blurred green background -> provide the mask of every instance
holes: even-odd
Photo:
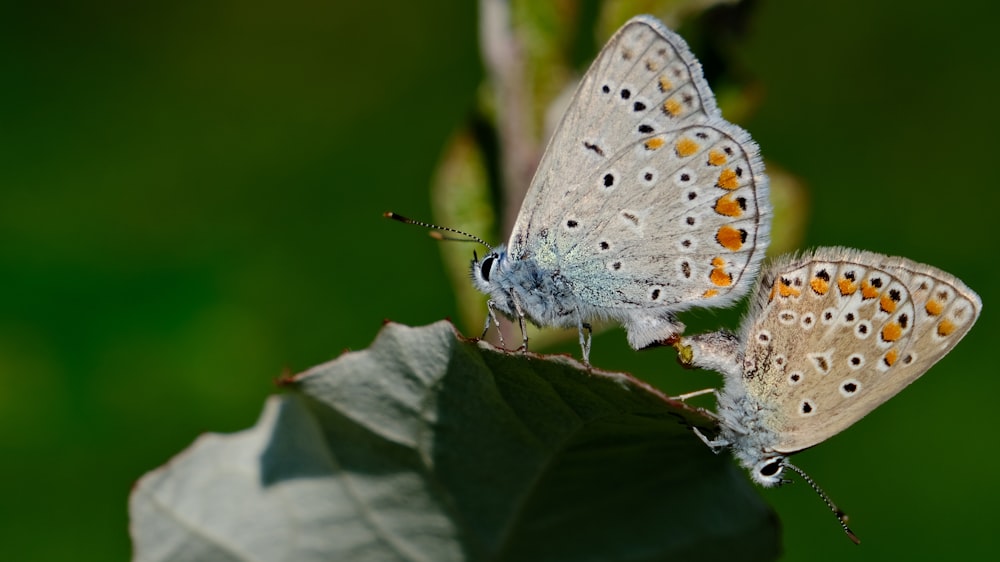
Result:
[[[0,476],[5,492],[0,518],[0,557],[9,560],[110,560],[129,557],[126,498],[136,478],[165,462],[205,431],[233,431],[250,426],[282,370],[297,371],[370,343],[384,318],[416,325],[459,314],[435,245],[422,231],[382,220],[385,209],[429,218],[428,184],[446,139],[472,112],[481,78],[474,1],[358,3],[218,1],[194,3],[6,3],[0,10]],[[981,294],[986,311],[965,341],[919,382],[847,432],[795,458],[847,512],[864,545],[852,546],[815,495],[803,484],[763,492],[784,521],[786,560],[970,559],[996,553],[995,508],[1000,502],[996,437],[1000,414],[967,398],[1000,393],[991,346],[1000,333],[992,308],[1000,302],[994,237],[1000,199],[990,167],[997,159],[999,48],[995,36],[1000,7],[990,2],[901,2],[764,0],[756,3],[729,63],[760,86],[760,107],[745,123],[769,161],[790,171],[810,186],[811,209],[806,245],[845,245],[906,256],[953,272]],[[672,350],[631,352],[620,329],[595,338],[594,364],[636,373],[675,393],[715,384],[711,375],[677,369]],[[689,313],[684,318],[694,330],[736,325],[739,311]],[[559,349],[579,354],[573,341]]]

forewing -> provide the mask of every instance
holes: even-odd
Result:
[[[743,130],[721,119],[699,65],[681,38],[650,18],[633,18],[609,41],[583,79],[558,130],[553,137],[527,195],[508,245],[515,260],[531,257],[555,268],[578,286],[579,296],[590,305],[617,307],[666,307],[674,311],[694,305],[723,305],[742,295],[755,273],[768,242],[769,214],[766,179],[756,145]]]

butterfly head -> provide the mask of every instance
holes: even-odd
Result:
[[[496,276],[505,269],[507,258],[506,248],[502,245],[492,250],[481,259],[478,256],[474,250],[473,255],[474,258],[471,264],[471,273],[473,281],[478,290],[482,292],[490,295],[497,289]]]
[[[771,487],[783,484],[789,482],[781,477],[786,467],[785,456],[781,455],[771,455],[765,457],[760,460],[750,469],[750,473],[753,480],[763,487]]]

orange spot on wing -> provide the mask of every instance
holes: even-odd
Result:
[[[738,202],[732,198],[732,194],[727,194],[717,200],[714,210],[721,215],[729,217],[740,217],[742,214],[742,209]]]
[[[943,303],[933,299],[930,299],[925,306],[925,310],[929,315],[934,316],[940,315],[944,308]]]
[[[890,322],[882,329],[881,336],[883,341],[892,342],[898,341],[902,334],[902,329],[899,323],[895,322]]]
[[[710,150],[708,158],[708,163],[713,166],[719,166],[725,163],[727,159],[724,153],[720,151],[712,149],[714,150]]]
[[[680,103],[673,99],[669,99],[663,103],[663,108],[664,112],[673,117],[677,116],[681,113],[682,107]]]
[[[739,230],[729,226],[722,226],[717,232],[716,239],[722,246],[731,251],[737,251],[742,247],[743,241],[743,237]]]
[[[713,289],[709,289],[704,292],[702,296],[704,298],[710,298],[718,295],[719,293],[717,290]]]
[[[712,270],[710,274],[710,279],[713,284],[720,287],[726,287],[732,285],[732,276],[724,271],[720,266]]]
[[[656,150],[660,148],[664,145],[665,141],[660,137],[655,137],[650,139],[645,142],[645,148],[648,150]]]
[[[866,300],[871,299],[878,297],[879,293],[878,289],[864,280],[861,285],[862,298]]]
[[[898,359],[898,352],[896,349],[892,349],[887,352],[883,359],[886,365],[891,367]]]
[[[857,284],[853,282],[848,279],[842,277],[838,281],[838,285],[841,295],[845,296],[853,294],[857,289]]]
[[[721,268],[725,266],[725,261],[722,257],[718,256],[714,258],[713,258],[711,262],[711,265],[716,268]]]
[[[955,324],[947,319],[943,319],[938,325],[937,330],[937,334],[942,337],[947,336],[954,332],[956,328]]]
[[[825,295],[829,289],[829,283],[825,280],[818,277],[814,277],[810,283],[811,288],[819,295]]]
[[[720,174],[716,186],[723,189],[733,190],[739,187],[739,179],[735,171],[729,168],[725,168]]]
[[[675,148],[677,155],[681,157],[686,157],[690,156],[698,151],[699,145],[692,140],[686,137],[683,137],[677,141]]]
[[[801,292],[783,279],[779,279],[777,284],[779,293],[783,297],[800,296]]]
[[[673,84],[668,78],[664,76],[659,76],[659,87],[661,92],[666,92],[673,89]]]
[[[896,307],[896,302],[891,299],[888,295],[883,295],[880,300],[880,308],[883,312],[890,313],[894,312]]]

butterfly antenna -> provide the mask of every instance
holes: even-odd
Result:
[[[482,239],[469,233],[452,228],[437,225],[411,219],[390,211],[384,213],[384,217],[404,223],[420,226],[427,228],[450,232],[464,236],[471,240],[479,243],[494,251],[493,247]],[[434,237],[443,240],[462,240],[441,236]]]
[[[805,482],[817,493],[830,510],[834,513],[841,525],[850,540],[856,544],[860,545],[860,540],[847,525],[848,515],[840,510],[826,494],[815,482],[812,478],[801,469],[796,466],[791,464],[786,461],[783,465],[791,469],[802,477]]]
[[[432,230],[429,234],[431,238],[441,241],[462,242],[478,243],[478,240],[475,240],[467,238],[450,236],[443,234],[440,232]]]

